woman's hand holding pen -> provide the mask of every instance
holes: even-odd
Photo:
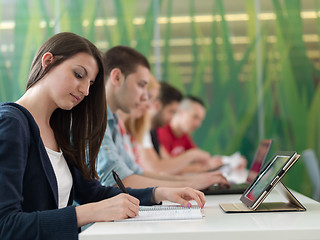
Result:
[[[136,198],[127,194],[120,194],[116,196],[99,202],[102,205],[98,207],[97,215],[95,216],[100,217],[99,221],[106,221],[123,219],[131,217],[135,217],[138,214],[139,210],[139,205],[140,201]]]
[[[196,201],[198,206],[202,208],[204,208],[203,207],[205,203],[205,197],[203,193],[197,190],[188,187],[184,188],[175,188],[158,187],[155,191],[155,200],[158,202],[162,202],[160,201],[167,200],[173,202],[178,203],[185,207],[191,207],[191,203],[188,201],[193,200],[195,200]]]
[[[139,200],[136,198],[127,194],[123,193],[114,197],[100,201],[95,203],[91,203],[82,205],[76,207],[76,213],[77,217],[78,227],[80,227],[92,222],[100,222],[124,219],[134,217],[138,215],[139,209]],[[190,200],[195,200],[198,206],[202,208],[205,203],[205,197],[203,193],[197,190],[188,187],[184,188],[173,188],[159,187],[155,189],[154,197],[156,201],[159,202],[166,200],[180,204],[185,207],[191,207]]]
[[[155,188],[154,189],[153,197],[155,201],[156,202],[160,202],[164,200],[167,200],[173,202],[178,203],[185,207],[191,207],[191,203],[187,201],[191,200],[195,200],[197,202],[198,206],[202,208],[204,206],[205,202],[205,198],[203,193],[197,190],[188,187],[184,188],[171,188],[161,187],[157,187]],[[127,192],[120,178],[117,173],[113,170],[112,169],[113,176],[115,180],[115,181],[122,191],[122,192],[126,193]]]
[[[129,218],[137,216],[139,209],[139,203],[140,203],[138,199],[128,194],[123,194],[123,193],[114,197],[107,199],[94,203],[86,204],[78,206],[76,208],[78,227],[80,227],[92,222],[102,222]]]

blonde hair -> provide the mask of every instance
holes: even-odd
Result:
[[[134,118],[130,117],[127,118],[124,124],[126,129],[135,140],[136,141],[140,144],[141,144],[144,136],[146,132],[150,129],[151,125],[151,120],[149,115],[147,111],[145,114],[138,118]],[[148,84],[147,87],[148,92],[161,87],[159,83],[151,73],[150,75],[150,79]]]
[[[147,86],[147,90],[150,91],[154,89],[160,88],[160,84],[152,74],[150,74],[150,78],[149,82]]]

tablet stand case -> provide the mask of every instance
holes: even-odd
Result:
[[[241,203],[223,203],[219,204],[223,211],[227,213],[240,213],[267,212],[277,212],[298,211],[306,211],[306,208],[299,202],[285,185],[284,185],[280,180],[272,190],[273,192],[275,189],[289,201],[287,202],[261,202],[259,206],[258,206],[256,210],[252,210],[248,208],[245,204]]]

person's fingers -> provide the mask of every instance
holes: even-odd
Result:
[[[189,200],[193,200],[196,201],[196,202],[199,207],[202,207],[202,204],[200,199],[198,195],[193,191],[191,191],[189,190],[187,194],[189,195],[187,199]]]
[[[185,207],[190,207],[192,206],[189,200],[193,200],[196,201],[198,206],[202,208],[204,206],[205,202],[204,194],[201,192],[197,190],[191,189],[193,188],[186,188],[182,189],[182,191],[180,194],[180,199],[177,200],[178,203]]]
[[[137,216],[140,208],[139,209],[139,205],[140,201],[136,198],[128,194],[120,194],[119,197],[121,197],[123,202],[122,204],[125,209],[125,213],[126,217],[133,217]]]
[[[179,194],[177,198],[175,198],[174,202],[178,203],[179,204],[184,207],[191,207],[192,205],[189,201],[183,198],[182,198]]]
[[[231,185],[225,177],[221,174],[216,174],[214,177],[214,179],[215,183],[219,185],[220,186],[230,187]]]
[[[223,175],[220,170],[215,171],[211,172],[210,171],[211,176],[215,179],[216,183],[218,183],[225,184],[229,186],[231,184],[228,181]]]
[[[139,206],[140,202],[140,200],[132,196],[127,194],[128,198],[129,201],[138,206]]]
[[[194,200],[196,201],[198,206],[202,208],[204,206],[205,202],[204,194],[201,192],[200,191],[189,188],[187,189],[187,193],[188,195],[189,193],[188,200]],[[201,196],[202,195],[204,196]]]
[[[221,171],[220,170],[217,170],[210,172],[210,175],[214,176],[221,175],[222,175]]]
[[[218,182],[219,186],[228,187],[232,186],[231,185],[224,176],[219,176],[219,178],[220,178]]]
[[[205,195],[204,193],[196,190],[197,193],[200,199],[201,203],[201,207],[203,208],[206,202]]]
[[[187,194],[187,189],[189,188],[182,188],[178,189],[169,189],[171,190],[166,193],[168,193],[167,200],[177,203],[185,207],[190,207],[193,205],[187,200],[189,200],[193,199],[189,197],[189,194]]]
[[[135,204],[131,204],[128,206],[127,215],[129,218],[132,218],[138,215],[140,209],[139,206],[133,205]]]
[[[121,199],[123,201],[128,201],[135,205],[139,206],[140,202],[139,199],[135,198],[135,197],[130,195],[126,193],[122,193],[116,196]]]

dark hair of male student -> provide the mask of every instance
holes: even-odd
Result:
[[[107,80],[109,78],[108,77],[113,69],[118,68],[121,70],[122,74],[126,77],[130,74],[136,72],[138,66],[140,65],[145,67],[149,69],[150,71],[150,65],[148,61],[145,56],[136,50],[130,47],[126,46],[119,45],[112,48],[107,51],[103,54],[103,58],[105,69],[105,75]]]
[[[181,92],[177,89],[171,85],[165,82],[161,82],[160,85],[161,85],[160,90],[159,96],[158,98],[162,104],[163,107],[172,103],[173,102],[180,102],[183,98],[183,96]]]
[[[204,102],[201,98],[191,95],[187,95],[184,99],[190,100],[192,102],[197,103],[204,107],[205,109],[206,107]]]
[[[179,103],[183,98],[183,96],[181,92],[180,91],[169,84],[165,82],[160,82],[160,92],[158,98],[160,101],[162,105],[162,109],[170,104],[175,102]],[[162,111],[159,111],[153,119],[152,122],[153,128],[150,132],[151,136],[151,139],[155,150],[160,156],[159,144],[157,135],[156,128],[162,126],[163,124],[160,120],[160,116]]]

